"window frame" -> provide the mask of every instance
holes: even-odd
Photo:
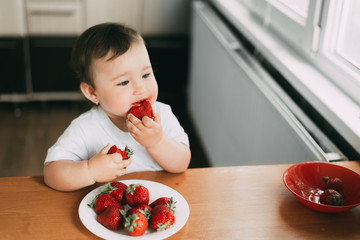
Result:
[[[321,23],[322,30],[319,42],[320,42],[320,46],[319,51],[313,59],[313,61],[318,68],[335,84],[360,105],[360,69],[357,68],[336,52],[336,46],[337,42],[336,35],[338,35],[339,29],[339,21],[342,10],[334,12],[341,7],[344,1],[342,0],[335,1],[325,1],[323,11],[323,15]],[[329,26],[334,26],[330,28]]]
[[[319,29],[318,25],[320,18],[320,12],[322,5],[322,0],[309,0],[309,2],[306,17],[302,16],[282,2],[278,0],[258,0],[254,1],[248,0],[237,0],[253,12],[257,17],[262,19],[264,27],[265,26],[282,35],[280,36],[293,44],[301,47],[301,50],[308,51],[310,45],[310,50],[315,52],[317,49],[319,34]]]
[[[263,27],[277,34],[289,44],[320,71],[334,84],[359,105],[360,103],[360,70],[347,59],[336,52],[337,36],[339,33],[340,18],[343,11],[342,8],[346,1],[344,0],[331,1],[321,0],[309,0],[307,15],[306,19],[302,19],[294,13],[292,9],[283,4],[278,0],[235,0],[248,9],[262,21]]]

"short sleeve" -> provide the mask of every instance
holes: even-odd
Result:
[[[159,112],[161,118],[161,122],[163,130],[163,133],[169,138],[175,141],[184,143],[185,145],[189,146],[189,141],[188,136],[184,130],[180,123],[172,111],[170,106],[162,103],[157,102],[158,104],[157,109],[156,106],[154,110]]]
[[[86,146],[86,144],[83,139],[85,139],[84,132],[75,119],[68,127],[53,146],[49,148],[47,156],[45,162],[55,161],[60,160],[67,160],[80,161],[88,158],[88,152]]]

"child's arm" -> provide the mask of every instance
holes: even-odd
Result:
[[[127,126],[131,134],[134,138],[136,140],[147,149],[148,152],[155,161],[166,171],[174,173],[184,172],[187,169],[190,162],[191,155],[190,148],[184,144],[170,139],[163,135],[161,126],[160,121],[160,115],[154,112],[154,121],[147,117],[145,117],[141,120],[137,119],[136,117],[131,114],[128,115]]]
[[[44,180],[47,185],[55,189],[63,191],[70,191],[77,190],[95,183],[96,182],[109,182],[126,173],[126,168],[131,162],[131,160],[122,160],[121,154],[107,154],[107,153],[111,146],[109,144],[89,160],[78,161],[64,160],[60,160],[46,163],[44,166]]]
[[[179,173],[184,171],[187,169],[190,162],[191,155],[190,148],[186,145],[180,142],[173,141],[165,136],[163,136],[162,140],[157,144],[151,147],[148,147],[147,150],[152,157],[163,169],[169,172],[175,173]]]

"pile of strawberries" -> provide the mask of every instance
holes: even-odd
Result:
[[[147,188],[139,184],[131,184],[128,186],[121,182],[111,182],[106,185],[99,195],[97,195],[89,206],[93,208],[97,215],[96,220],[105,227],[111,230],[119,230],[124,228],[127,233],[132,236],[142,236],[150,225],[151,229],[159,231],[166,230],[175,223],[175,203],[172,198],[165,197],[161,197],[149,204],[150,194]]]
[[[330,178],[327,176],[321,177],[324,182],[323,187],[324,192],[320,195],[320,203],[328,205],[338,206],[342,206],[344,203],[344,186],[343,181],[339,178],[338,177]]]

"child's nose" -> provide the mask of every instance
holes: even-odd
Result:
[[[134,85],[134,89],[133,94],[136,95],[141,95],[145,93],[146,89],[144,84],[140,81],[136,81]]]

